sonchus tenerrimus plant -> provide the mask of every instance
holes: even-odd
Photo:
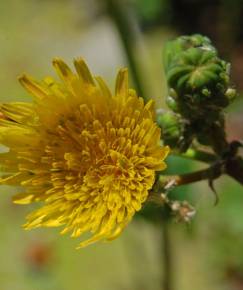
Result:
[[[175,186],[207,179],[211,187],[214,179],[226,173],[243,184],[243,160],[239,154],[240,140],[228,143],[225,135],[223,110],[228,106],[236,94],[230,83],[229,64],[220,58],[208,38],[198,35],[180,37],[166,45],[164,55],[165,71],[169,87],[167,101],[168,105],[172,110],[168,112],[158,111],[157,123],[153,100],[145,101],[129,86],[127,69],[121,69],[117,75],[115,91],[111,91],[101,77],[93,75],[83,59],[79,58],[74,60],[75,71],[59,58],[53,60],[53,65],[60,79],[47,77],[38,82],[28,75],[22,75],[19,79],[22,85],[34,98],[33,102],[0,103],[0,142],[9,149],[0,154],[0,166],[1,170],[0,185],[17,185],[22,190],[12,198],[16,204],[41,203],[39,208],[27,216],[26,229],[45,227],[61,227],[61,233],[70,233],[72,237],[81,237],[79,248],[101,241],[111,240],[119,236],[136,214],[150,200],[162,205],[175,215],[177,220],[190,221],[196,210],[186,201],[173,201],[168,198],[168,191]],[[165,176],[163,171],[166,167],[165,159],[170,152],[201,160],[210,164],[206,169],[184,175]],[[211,149],[211,154],[195,147],[195,141]]]

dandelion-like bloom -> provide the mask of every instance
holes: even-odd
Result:
[[[155,180],[155,171],[162,170],[166,167],[164,160],[169,151],[168,147],[161,147],[160,142],[160,130],[154,120],[153,100],[145,105],[142,99],[137,96],[135,91],[128,88],[128,74],[126,69],[121,69],[117,76],[115,93],[113,96],[101,77],[94,78],[83,60],[78,58],[74,63],[77,73],[73,73],[69,67],[60,59],[54,59],[53,64],[62,82],[57,82],[48,76],[40,83],[25,75],[19,79],[24,88],[34,97],[34,103],[23,103],[19,102],[2,104],[0,109],[4,117],[0,117],[0,142],[9,148],[9,152],[0,154],[1,169],[8,174],[0,179],[1,184],[16,185],[21,185],[25,190],[14,197],[14,202],[20,204],[27,204],[38,201],[42,202],[42,206],[27,216],[27,223],[23,226],[27,229],[42,227],[54,227],[63,226],[62,233],[70,232],[73,238],[89,232],[89,236],[85,235],[79,247],[85,246],[99,240],[109,240],[118,236],[146,200]]]

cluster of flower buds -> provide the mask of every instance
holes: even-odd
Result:
[[[206,37],[199,35],[194,35],[190,36],[183,36],[167,43],[164,52],[164,65],[165,73],[168,85],[168,90],[167,103],[169,107],[174,113],[178,114],[177,120],[177,124],[183,132],[184,142],[181,147],[181,151],[186,150],[189,146],[193,135],[199,142],[205,145],[209,145],[210,141],[205,137],[212,125],[217,123],[224,128],[224,118],[222,112],[223,109],[228,106],[232,99],[236,96],[236,92],[230,85],[230,64],[219,58],[217,50],[212,45],[210,40]],[[165,128],[169,122],[161,120],[160,125]],[[178,138],[177,143],[171,144],[178,147]],[[175,126],[175,118],[171,121]],[[171,141],[169,136],[167,143]]]

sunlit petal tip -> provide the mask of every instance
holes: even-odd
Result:
[[[24,223],[26,224],[22,224],[21,226],[24,230],[28,231],[32,229],[28,226],[28,223]]]
[[[31,77],[26,74],[23,74],[19,76],[18,75],[18,79],[21,85],[27,89],[28,89],[28,87],[32,84],[33,80],[32,81]]]
[[[121,234],[124,229],[124,227],[118,227],[115,231],[110,237],[106,239],[106,242],[108,242],[112,241],[121,235]]]
[[[123,68],[121,69],[120,69],[117,75],[116,82],[115,91],[116,95],[118,95],[127,94],[128,92],[129,87],[128,84],[128,70],[127,68]]]
[[[171,148],[167,145],[168,146],[164,146],[164,158],[165,158],[170,154],[171,150]]]
[[[97,76],[96,75],[95,79],[99,86],[104,96],[109,97],[107,98],[111,98],[112,95],[110,90],[103,79],[101,78],[103,77]]]
[[[64,80],[64,81],[69,78],[73,75],[71,70],[67,64],[60,58],[54,58],[52,62],[52,63],[58,74],[60,78]]]
[[[145,108],[145,109],[149,110],[153,112],[156,110],[154,110],[155,102],[153,99],[151,99],[146,103]]]
[[[88,246],[102,239],[105,236],[102,234],[98,234],[94,236],[89,239],[85,240],[79,244],[76,248],[77,250]]]
[[[158,156],[160,156],[160,160],[165,160],[171,152],[171,150],[169,146],[168,145],[166,146],[161,147],[163,148]],[[166,165],[165,162],[164,164]]]
[[[16,195],[12,198],[13,203],[18,204],[30,204],[32,202],[34,195],[32,194],[21,193]]]
[[[26,74],[24,74],[20,76],[19,75],[18,79],[20,83],[29,93],[35,97],[40,98],[40,99],[45,98],[48,94],[48,92],[44,87],[29,76]]]
[[[61,66],[65,66],[66,67],[67,66],[65,62],[60,58],[59,57],[55,57],[52,61],[52,63],[54,67]]]
[[[77,72],[81,79],[86,83],[94,85],[94,80],[90,71],[86,63],[83,58],[77,58],[75,59],[74,60],[74,65]]]

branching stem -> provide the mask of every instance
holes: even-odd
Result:
[[[219,165],[216,165],[211,167],[201,170],[186,174],[181,175],[167,176],[163,176],[161,175],[158,180],[158,181],[160,188],[167,190],[169,187],[185,185],[188,184],[204,180],[213,180],[221,176],[223,168]]]

